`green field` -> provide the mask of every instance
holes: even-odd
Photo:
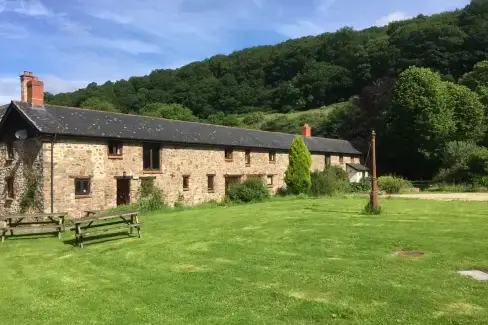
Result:
[[[280,324],[488,324],[488,284],[461,277],[455,271],[467,268],[488,268],[488,212],[486,202],[442,202],[422,200],[382,199],[385,214],[378,216],[367,216],[359,214],[366,202],[365,198],[281,200],[252,205],[172,211],[143,216],[143,239],[125,238],[87,245],[83,250],[70,245],[71,234],[64,234],[64,242],[52,237],[19,237],[7,240],[0,248],[0,325],[31,324]],[[399,249],[422,250],[426,255],[418,258],[392,256],[392,252]]]

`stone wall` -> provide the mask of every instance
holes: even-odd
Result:
[[[226,161],[223,148],[161,145],[160,156],[161,171],[147,172],[143,170],[143,152],[142,143],[124,143],[122,157],[115,158],[109,157],[107,141],[99,140],[91,140],[88,144],[86,140],[66,139],[58,139],[54,146],[54,210],[58,212],[67,212],[74,217],[81,217],[84,210],[97,210],[108,209],[116,206],[117,177],[124,176],[131,177],[131,203],[137,202],[141,178],[154,176],[156,185],[163,190],[167,204],[171,205],[180,199],[187,205],[222,199],[225,195],[226,177],[238,177],[242,180],[249,176],[259,176],[266,180],[268,176],[272,176],[271,190],[275,192],[284,185],[284,173],[288,164],[288,154],[284,152],[276,152],[275,162],[269,162],[269,151],[251,150],[251,162],[248,167],[245,162],[245,149],[233,149],[233,161]],[[45,212],[50,212],[50,183],[51,143],[46,142],[43,146],[44,176],[43,188],[45,200],[44,207]],[[75,196],[75,178],[89,178],[91,182],[91,194],[87,196]],[[325,166],[325,154],[312,154],[312,170],[322,170]],[[209,192],[208,187],[208,175],[214,175],[214,190]],[[189,176],[189,188],[183,189],[183,176]],[[333,156],[331,160],[338,162],[338,157]],[[351,157],[346,157],[343,162],[349,162]]]
[[[43,162],[42,143],[40,139],[29,139],[27,140],[18,140],[13,142],[14,152],[14,160],[7,160],[7,145],[4,143],[0,143],[0,214],[19,213],[21,209],[20,204],[27,186],[29,178],[37,180],[37,191],[35,197],[35,201],[26,212],[41,212],[43,209],[43,203],[44,199],[41,185],[43,177]],[[13,177],[14,185],[14,197],[9,199],[8,195],[6,178]]]

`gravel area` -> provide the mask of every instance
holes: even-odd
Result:
[[[405,194],[391,195],[392,197],[407,198],[429,199],[434,200],[453,200],[476,201],[488,201],[488,193],[415,193],[413,194]]]

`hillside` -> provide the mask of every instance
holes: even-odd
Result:
[[[428,67],[440,72],[445,79],[455,80],[468,71],[478,62],[488,58],[488,8],[487,0],[474,0],[472,4],[462,10],[429,16],[419,16],[410,20],[392,23],[386,27],[374,27],[360,31],[347,28],[313,37],[307,37],[291,40],[278,45],[257,47],[235,52],[228,56],[218,55],[204,61],[192,63],[175,70],[156,70],[147,75],[114,82],[109,81],[100,86],[92,82],[85,88],[74,92],[47,96],[47,101],[53,104],[114,109],[122,112],[135,113],[147,112],[149,103],[177,103],[189,108],[196,117],[212,120],[212,115],[221,112],[225,114],[238,114],[263,111],[284,113],[311,109],[346,100],[377,79],[387,76],[396,77],[399,72],[412,65]]]

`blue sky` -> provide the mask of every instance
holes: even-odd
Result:
[[[155,68],[175,68],[193,61],[255,45],[274,44],[290,38],[319,34],[326,31],[334,31],[343,26],[351,26],[359,30],[374,25],[383,25],[393,20],[401,20],[421,13],[428,14],[464,7],[470,0],[4,0],[0,0],[0,42],[3,46],[0,52],[0,103],[5,103],[20,96],[18,76],[24,70],[32,71],[45,82],[46,90],[54,93],[75,90],[92,81],[100,82],[147,74]]]

